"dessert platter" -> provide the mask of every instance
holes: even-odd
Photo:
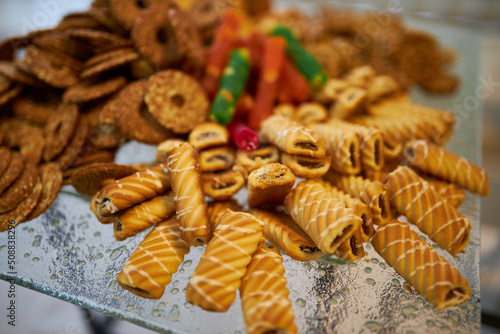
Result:
[[[399,16],[400,8],[374,11],[352,11],[323,2],[291,1],[149,1],[93,1],[88,11],[66,15],[56,27],[7,40],[0,44],[0,257],[15,261],[0,265],[0,278],[98,312],[160,332],[172,333],[355,332],[480,332],[479,257],[480,197],[489,195],[489,180],[480,165],[482,112],[480,103],[476,32],[458,24],[423,17]]]

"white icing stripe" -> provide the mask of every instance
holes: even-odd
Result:
[[[160,286],[147,272],[141,269],[139,269],[135,266],[131,264],[127,264],[129,265],[124,266],[122,270],[122,271],[125,275],[128,281],[128,282],[133,283],[133,281],[129,273],[134,271],[148,280],[154,286],[159,288]],[[130,286],[134,288],[136,287],[132,285],[131,285]]]

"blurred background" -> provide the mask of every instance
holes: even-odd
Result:
[[[482,164],[489,175],[491,186],[491,195],[481,200],[481,301],[483,313],[482,333],[499,333],[500,324],[498,320],[500,316],[500,236],[499,206],[500,202],[500,0],[442,0],[438,1],[424,0],[385,0],[323,1],[315,0],[309,2],[320,3],[325,2],[346,6],[353,6],[370,9],[386,9],[389,3],[401,3],[404,14],[429,16],[438,19],[452,20],[476,30],[482,47],[476,51],[482,65],[480,74],[491,83],[493,93],[484,101],[483,150]],[[16,328],[6,327],[6,321],[0,321],[0,333],[133,333],[139,334],[152,332],[123,321],[108,318],[102,315],[24,288],[17,287],[17,306],[19,310]],[[53,27],[67,13],[87,10],[91,0],[0,0],[0,39],[21,35],[33,30]],[[0,296],[6,295],[9,285],[5,282],[0,280]],[[0,309],[5,309],[7,300],[0,299]]]

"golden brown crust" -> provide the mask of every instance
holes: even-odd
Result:
[[[200,161],[200,168],[201,172],[213,172],[226,170],[232,167],[234,163],[235,159],[235,151],[234,147],[230,146],[224,146],[220,147],[209,148],[204,150],[199,153]]]
[[[212,233],[213,233],[218,223],[221,216],[225,213],[226,209],[230,209],[233,211],[242,211],[242,207],[238,203],[236,200],[232,199],[227,201],[212,201],[207,203],[207,211]]]
[[[195,148],[199,150],[203,150],[210,147],[225,145],[229,143],[229,132],[226,127],[214,122],[206,122],[196,125],[189,134],[188,140]]]
[[[302,104],[297,107],[293,114],[293,119],[302,124],[306,126],[326,120],[328,115],[326,108],[322,104],[314,102],[308,102]]]
[[[159,163],[163,163],[167,162],[168,158],[169,155],[172,150],[180,145],[185,142],[185,140],[176,138],[171,138],[162,142],[157,146],[156,155],[156,162]]]
[[[368,96],[366,90],[356,87],[348,87],[340,94],[335,102],[330,109],[330,117],[337,119],[347,119],[357,114],[361,113],[365,110],[368,100]]]
[[[308,179],[321,177],[329,170],[332,158],[330,156],[326,156],[318,158],[311,157],[299,155],[291,155],[281,152],[281,162],[288,167],[295,176]]]
[[[34,208],[26,218],[27,221],[31,220],[37,217],[51,207],[59,192],[61,188],[63,179],[61,169],[57,164],[53,163],[47,163],[38,167],[38,172],[42,186],[41,194]]]
[[[75,104],[61,104],[58,107],[56,116],[48,120],[44,129],[46,139],[46,143],[43,154],[44,161],[50,161],[63,151],[73,135],[75,131],[78,120],[78,106]]]
[[[133,293],[145,298],[158,299],[163,295],[165,286],[171,282],[172,276],[177,270],[179,266],[183,261],[185,255],[189,253],[189,245],[181,238],[177,220],[174,216],[167,220],[158,223],[145,238],[127,261],[116,278],[119,285]]]
[[[245,184],[245,179],[240,171],[232,170],[222,171],[224,172],[214,173],[202,173],[201,176],[203,191],[205,195],[210,197],[215,200],[219,201],[223,201],[228,200],[236,194]]]
[[[380,75],[375,77],[370,85],[367,90],[368,100],[372,103],[377,101],[383,98],[389,97],[394,94],[399,90],[399,86],[395,79],[390,76],[386,75]]]
[[[276,205],[282,203],[286,195],[293,187],[295,183],[295,177],[287,166],[278,163],[272,163],[252,171],[249,175],[247,184],[248,198],[248,204],[252,207],[257,207],[266,204]]]
[[[3,191],[0,195],[0,213],[4,213],[13,209],[25,198],[31,193],[32,189],[38,181],[38,178],[36,166],[30,163],[26,163],[21,173],[9,187]]]
[[[335,256],[342,260],[346,261],[353,262],[365,256],[365,253],[363,245],[363,236],[361,228],[356,230],[352,236],[348,239],[341,243],[335,252]]]
[[[24,164],[23,159],[20,154],[12,150],[10,162],[5,172],[1,174],[0,179],[0,194],[16,180],[20,175],[24,168]]]
[[[15,149],[17,149],[25,161],[30,162],[36,165],[40,163],[45,144],[45,137],[42,129],[32,123],[15,118],[11,118],[3,122],[0,126],[0,131],[5,133],[3,144]]]
[[[432,187],[440,194],[443,200],[447,202],[456,208],[460,206],[464,200],[466,195],[464,190],[454,184],[444,181],[438,179],[433,177],[427,176],[422,176],[429,184]]]
[[[257,149],[253,151],[246,151],[239,149],[237,150],[236,155],[237,163],[243,166],[250,172],[253,170],[261,167],[271,163],[279,162],[280,156],[278,148],[274,146],[264,146]]]
[[[417,233],[411,230],[406,224],[394,220],[379,228],[371,242],[375,250],[408,282],[434,306],[438,312],[446,308],[459,305],[470,299],[471,291],[468,282],[455,267],[451,266],[446,259],[440,256],[430,245],[420,238]]]

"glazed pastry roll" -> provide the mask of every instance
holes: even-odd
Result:
[[[394,94],[399,90],[399,86],[397,82],[390,76],[386,75],[382,75],[375,77],[375,78],[367,89],[368,100],[372,103],[377,101],[383,98]]]
[[[199,167],[199,159],[197,151],[190,143],[186,142],[173,150],[169,156],[167,164],[172,182],[172,188],[176,210],[176,215],[179,222],[181,234],[184,240],[191,246],[199,246],[207,243],[211,237],[210,225],[208,221],[206,202],[204,193],[203,193]]]
[[[452,255],[455,255],[463,250],[469,242],[471,226],[469,220],[460,213],[450,204],[445,202],[435,189],[408,167],[402,165],[393,172],[389,174],[385,183],[387,184],[390,197],[391,206],[395,206],[396,210],[407,217],[408,221],[414,224],[432,240]]]
[[[120,179],[113,183],[106,185],[98,194],[95,200],[97,210],[99,217],[105,217],[144,201],[148,199],[168,191],[171,185],[169,172],[166,165],[160,163],[159,165],[142,170],[124,178]]]
[[[282,212],[274,212],[258,209],[250,209],[250,213],[263,222],[264,222],[264,234],[267,240],[287,255],[296,260],[305,262],[317,259],[325,255],[316,245],[312,240],[293,220],[290,216]]]
[[[221,147],[211,148],[201,151],[199,154],[200,160],[200,168],[201,172],[213,172],[226,170],[230,168],[234,164],[235,160],[235,148],[228,146]]]
[[[381,182],[386,178],[387,174],[388,173],[383,170],[373,171],[375,170],[373,170],[363,171],[363,177],[371,181],[376,181]]]
[[[310,126],[326,143],[328,155],[332,157],[331,168],[341,173],[348,174],[357,174],[361,172],[360,153],[360,137],[356,132],[347,130],[338,126],[326,124],[314,124]]]
[[[328,114],[326,108],[322,104],[314,102],[308,102],[302,104],[298,106],[293,115],[293,119],[302,124],[306,126],[326,120]]]
[[[332,157],[326,156],[318,158],[310,157],[299,155],[292,155],[282,152],[281,155],[281,162],[288,167],[295,176],[308,179],[321,177],[323,175],[330,169]]]
[[[364,88],[368,88],[373,82],[376,77],[376,73],[374,69],[368,65],[357,67],[348,73],[343,79],[350,85]]]
[[[345,91],[341,93],[335,103],[331,106],[330,111],[330,117],[342,120],[347,119],[355,115],[363,112],[366,108],[368,100],[368,96],[366,90],[361,88],[355,87],[348,87]]]
[[[261,123],[261,129],[260,133],[263,138],[281,150],[289,154],[304,155],[314,157],[323,157],[326,153],[326,146],[324,141],[312,130],[303,126],[299,123],[292,120],[285,116],[273,115]]]
[[[348,131],[352,131],[358,134],[360,139],[360,160],[363,170],[381,170],[384,165],[384,138],[383,134],[379,129],[367,127],[346,122],[340,120],[332,119],[327,123],[334,126],[342,128]]]
[[[242,208],[235,199],[224,201],[212,201],[207,203],[208,216],[212,233],[214,230],[218,223],[220,217],[225,213],[226,209],[230,209],[233,211],[242,211]]]
[[[404,150],[404,154],[410,165],[425,173],[427,173],[441,179],[458,185],[470,191],[483,196],[488,196],[490,191],[489,180],[487,175],[484,169],[470,162],[463,157],[458,156],[443,148],[423,140],[417,140],[406,144]]]
[[[123,210],[112,216],[114,219],[114,236],[116,240],[121,241],[136,234],[161,221],[167,219],[173,215],[175,215],[175,206],[172,191],[165,195],[159,195],[152,198],[127,209]]]
[[[260,147],[253,151],[245,151],[238,148],[236,155],[236,162],[247,169],[249,173],[250,172],[255,169],[259,168],[270,163],[280,162],[280,154],[278,148],[274,146],[264,146]]]
[[[289,103],[282,103],[274,107],[272,111],[274,115],[279,115],[287,117],[293,119],[296,109],[294,105]]]
[[[365,253],[363,245],[363,238],[361,229],[358,229],[350,238],[341,243],[335,252],[334,255],[340,259],[346,261],[353,262],[365,256]]]
[[[403,148],[403,144],[388,137],[384,134],[384,141],[383,154],[386,161],[393,161],[399,158],[402,152]]]
[[[222,201],[228,200],[234,196],[245,184],[245,179],[241,172],[234,170],[228,170],[223,172],[215,173],[201,173],[202,188],[205,195],[210,197],[215,200]]]
[[[341,202],[328,193],[325,188],[318,184],[301,181],[286,197],[284,203],[287,211],[296,223],[305,231],[318,247],[319,249],[328,254],[333,254],[342,242],[348,239],[357,229],[361,227],[362,222],[360,218],[354,215],[353,210],[345,207],[345,203]]]
[[[298,333],[298,329],[294,322],[295,318],[291,302],[289,298],[289,292],[286,286],[287,281],[284,276],[285,270],[282,264],[283,259],[277,250],[266,248],[259,248],[253,256],[245,275],[242,280],[240,290],[241,302],[246,330],[247,334],[274,333]]]
[[[98,213],[96,202],[96,200],[98,193],[96,193],[92,198],[89,204],[89,207],[92,212],[101,224],[110,224],[114,223],[114,215],[112,215],[105,217],[100,217]]]
[[[447,260],[439,255],[433,247],[419,237],[417,233],[411,230],[407,224],[394,220],[379,228],[371,242],[374,248],[384,259],[390,265],[428,301],[435,307],[438,312],[446,308],[459,305],[469,300],[471,292],[468,282],[455,267],[451,266]]]
[[[385,187],[381,182],[368,180],[359,176],[343,175],[330,171],[322,177],[336,187],[353,197],[358,198],[364,203],[370,207],[372,215],[373,223],[378,225],[383,224],[392,218],[388,195]]]
[[[247,213],[232,211],[228,208],[225,213],[221,216],[212,237],[199,261],[198,265],[188,282],[186,290],[186,297],[187,301],[208,311],[219,312],[226,312],[236,297],[236,291],[240,288],[241,281],[262,237],[262,223],[253,216]]]
[[[206,122],[198,125],[191,131],[188,137],[188,141],[198,150],[203,150],[210,147],[225,145],[229,143],[229,133],[226,127],[215,122]]]
[[[181,238],[177,220],[174,216],[169,219],[158,223],[145,238],[124,265],[116,279],[119,285],[137,295],[145,298],[156,299],[160,298],[164,292],[164,287],[170,283],[173,275],[183,261],[185,255],[189,253],[189,245]]]
[[[460,206],[464,200],[466,195],[464,190],[454,184],[434,178],[435,177],[424,176],[423,178],[428,182],[430,186],[434,188],[441,196],[443,200],[447,202],[456,208]]]
[[[264,166],[251,172],[249,175],[247,184],[248,198],[248,202],[251,207],[256,207],[267,204],[273,205],[282,204],[287,193],[292,189],[295,184],[295,176],[288,167],[279,163],[273,163]]]
[[[329,78],[326,83],[321,90],[313,95],[313,100],[323,104],[328,105],[337,100],[342,93],[350,86],[345,80]]]
[[[156,161],[159,163],[166,163],[169,155],[172,150],[180,145],[185,142],[184,140],[176,138],[170,138],[160,143],[157,148],[156,153]]]

